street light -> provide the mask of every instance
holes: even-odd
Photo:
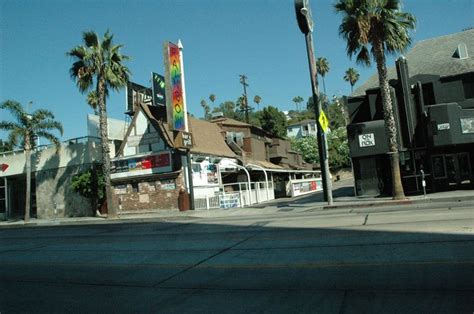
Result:
[[[324,200],[328,202],[329,205],[332,205],[333,201],[328,159],[326,136],[319,122],[319,119],[321,111],[321,103],[319,99],[319,94],[315,59],[312,36],[313,26],[313,22],[309,0],[294,0],[297,21],[301,32],[305,35],[307,52],[309,64],[312,90],[314,106],[317,123],[317,139],[323,186]]]

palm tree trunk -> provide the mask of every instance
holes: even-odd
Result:
[[[392,102],[390,94],[384,51],[383,43],[380,42],[374,45],[374,50],[378,73],[379,78],[379,82],[384,114],[385,130],[388,140],[388,145],[390,158],[392,177],[392,196],[394,200],[404,199],[405,197],[403,187],[401,180],[399,160],[399,154],[397,140],[397,129],[394,117]]]
[[[351,84],[351,95],[353,92],[353,86],[355,85]]]
[[[25,151],[26,165],[25,163],[26,169],[26,186],[25,205],[25,209],[24,222],[28,222],[30,218],[30,207],[31,203],[30,199],[31,191],[31,149],[29,144],[30,140],[29,136],[25,136]]]
[[[113,197],[110,178],[110,149],[108,141],[107,114],[106,110],[105,93],[105,80],[100,76],[98,80],[99,110],[99,120],[101,140],[102,156],[102,165],[105,184],[106,199],[107,205],[107,218],[117,218],[117,213],[113,201]]]

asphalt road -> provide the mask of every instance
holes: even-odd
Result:
[[[42,227],[15,229],[0,229],[0,313],[93,313],[97,312],[194,313],[305,313],[474,313],[474,215],[472,207],[450,209],[423,209],[376,213],[280,212],[265,216],[230,217],[215,219],[186,218],[181,220],[146,223]]]

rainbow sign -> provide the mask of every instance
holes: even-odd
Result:
[[[169,96],[167,95],[168,122],[173,130],[186,131],[185,118],[186,115],[183,85],[183,75],[181,67],[181,61],[180,50],[178,46],[172,43],[165,43],[165,56],[166,80],[169,80],[167,85]]]

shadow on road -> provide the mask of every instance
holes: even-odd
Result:
[[[368,219],[363,215],[348,215],[344,218],[329,217],[300,221],[259,220],[249,224],[237,221],[232,224],[174,222],[30,228],[0,230],[0,313],[19,312],[158,312],[162,313],[183,312],[189,313],[216,312],[236,313],[249,312],[373,313],[470,313],[474,307],[474,264],[473,237],[469,234],[450,234],[432,231],[431,217],[416,227],[405,224],[392,224],[389,230],[378,230],[376,226],[360,226]],[[443,228],[455,223],[442,221]]]

